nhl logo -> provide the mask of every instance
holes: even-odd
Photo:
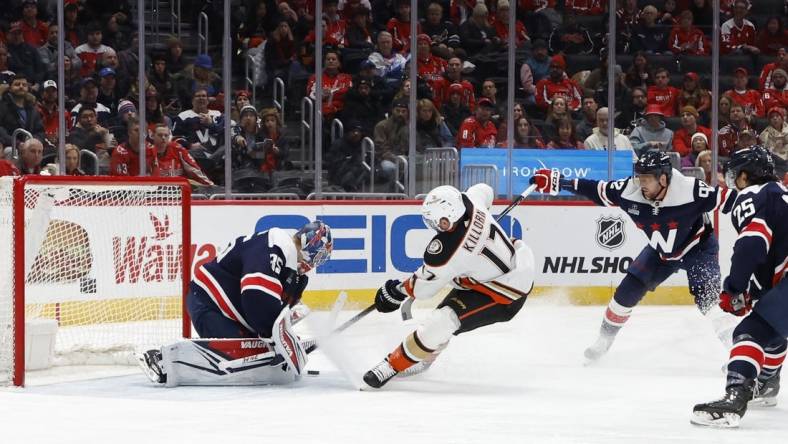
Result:
[[[597,228],[596,239],[598,244],[602,247],[609,250],[613,250],[623,245],[625,239],[624,222],[621,217],[616,217],[602,216],[597,221]]]

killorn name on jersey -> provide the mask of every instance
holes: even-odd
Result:
[[[473,252],[477,245],[481,237],[484,227],[484,223],[485,217],[484,213],[478,210],[475,210],[469,232],[467,238],[462,247],[469,252]]]

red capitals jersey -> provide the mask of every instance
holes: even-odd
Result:
[[[79,46],[75,49],[75,54],[79,57],[82,62],[82,66],[80,72],[81,77],[89,77],[95,73],[99,62],[103,57],[104,53],[111,49],[108,46],[102,45],[95,49],[91,47],[86,43]]]
[[[498,20],[493,20],[491,24],[495,30],[498,37],[504,42],[508,42],[509,28],[508,24],[506,24]],[[523,23],[519,19],[516,23],[516,28],[515,43],[517,47],[523,45],[528,39],[527,31]]]
[[[565,0],[565,10],[568,14],[587,15],[597,15],[602,14],[605,10],[601,0]]]
[[[764,109],[770,109],[773,107],[777,107],[788,108],[788,86],[782,90],[779,90],[772,88],[765,90],[763,95]]]
[[[333,118],[333,116],[344,108],[344,97],[347,92],[352,86],[352,78],[349,74],[341,73],[332,76],[325,72],[322,74],[322,88],[329,91],[327,95],[324,90],[322,112],[326,118]],[[310,76],[307,88],[307,95],[314,99],[316,95],[314,90],[316,78],[314,74]]]
[[[721,156],[728,157],[732,152],[736,150],[736,145],[738,141],[740,132],[749,128],[745,126],[745,127],[738,128],[731,125],[727,125],[719,130],[718,137],[719,155]]]
[[[473,115],[465,119],[460,126],[457,136],[458,148],[469,147],[481,147],[490,148],[496,146],[497,138],[497,129],[493,123],[489,120],[483,124],[478,121]]]
[[[547,109],[555,95],[561,95],[566,97],[569,108],[573,111],[577,111],[580,107],[582,99],[582,95],[579,88],[575,82],[570,79],[564,78],[559,83],[554,82],[549,78],[545,78],[537,82],[536,87],[536,103],[540,108]]]
[[[0,159],[0,177],[5,176],[20,176],[20,173],[18,169],[14,164],[9,161],[4,159]]]
[[[473,86],[468,80],[462,80],[459,82],[452,81],[445,77],[442,77],[435,85],[435,94],[433,101],[438,109],[440,109],[444,103],[449,102],[450,86],[456,83],[462,85],[463,89],[461,103],[469,108],[472,113],[475,109],[476,104],[475,95],[475,91]]]
[[[743,106],[745,112],[748,116],[753,115],[759,117],[764,117],[765,114],[764,105],[761,94],[757,90],[748,89],[745,91],[737,91],[732,89],[725,92],[724,95],[731,98],[735,102]]]
[[[139,176],[140,172],[140,161],[139,154],[128,147],[128,143],[117,146],[111,155],[110,166],[110,170],[109,174],[113,176]],[[153,161],[156,156],[156,150],[150,143],[146,143],[146,168],[147,174],[151,174],[152,170]]]
[[[426,59],[422,59],[418,60],[418,75],[426,81],[433,91],[433,97],[437,96],[439,91],[437,87],[439,82],[443,77],[443,75],[447,66],[447,61],[439,57],[431,55]]]
[[[759,79],[760,90],[763,91],[772,88],[772,80],[771,75],[774,70],[780,68],[778,62],[774,62],[765,65],[762,70]]]
[[[411,26],[410,22],[403,22],[396,18],[392,18],[388,22],[386,27],[387,31],[391,33],[393,38],[393,46],[394,50],[401,52],[404,54],[408,53],[410,49],[410,40],[411,36],[410,27]],[[422,32],[420,24],[417,27],[417,34]]]
[[[345,20],[340,19],[332,22],[326,22],[326,30],[324,40],[324,44],[334,46],[344,45],[347,27],[347,24]]]
[[[697,55],[708,55],[710,51],[709,43],[703,32],[697,28],[693,27],[688,31],[684,31],[676,25],[671,32],[668,40],[670,50],[674,53],[678,54]],[[689,49],[682,48],[689,43]]]
[[[669,86],[664,88],[660,88],[656,86],[649,86],[647,93],[647,103],[658,105],[665,116],[666,117],[672,117],[676,115],[676,107],[681,91],[675,87]]]
[[[57,137],[59,125],[59,115],[56,108],[51,112],[48,111],[45,106],[39,103],[37,109],[42,119],[44,126],[44,132],[47,137]],[[66,110],[65,112],[65,123],[68,130],[72,129],[72,124],[71,113]]]
[[[156,155],[152,156],[153,161],[151,166],[150,175],[157,177],[185,177],[201,184],[206,185],[213,185],[213,183],[202,171],[199,166],[186,149],[176,142],[169,142],[163,154]]]
[[[35,48],[37,48],[43,45],[47,42],[48,32],[48,26],[43,22],[36,20],[34,27],[22,20],[21,25],[24,41]]]
[[[756,31],[753,23],[745,19],[741,27],[736,26],[732,18],[721,25],[721,39],[720,44],[722,53],[726,54],[739,49],[743,44],[755,46],[756,36]]]

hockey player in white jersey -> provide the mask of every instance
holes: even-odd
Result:
[[[487,184],[476,184],[463,193],[451,186],[438,186],[426,196],[421,211],[425,224],[438,232],[426,247],[423,265],[405,281],[389,280],[376,292],[375,303],[377,310],[384,313],[397,310],[406,298],[426,299],[432,297],[446,286],[451,285],[453,289],[424,322],[382,361],[364,375],[365,384],[379,389],[397,374],[407,374],[433,360],[446,346],[453,335],[458,335],[493,323],[509,321],[519,312],[533,286],[534,266],[533,253],[525,243],[517,239],[510,239],[490,213],[494,192]]]

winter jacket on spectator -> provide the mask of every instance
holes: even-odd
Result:
[[[42,61],[36,48],[24,42],[12,45],[10,41],[6,43],[8,51],[8,65],[10,70],[16,73],[23,73],[31,85],[39,83],[43,80],[46,74],[46,68]]]
[[[561,52],[565,54],[591,54],[594,50],[594,43],[588,30],[584,27],[572,21],[567,21],[560,27],[556,28],[550,35],[549,40],[549,49],[552,54],[557,54]]]
[[[13,141],[11,136],[16,129],[21,128],[26,130],[31,133],[33,137],[42,141],[44,140],[44,127],[43,122],[36,108],[34,97],[28,94],[24,103],[23,108],[18,108],[12,99],[10,91],[7,91],[0,100],[0,146],[10,146]],[[24,114],[24,119],[21,115],[19,114]]]
[[[348,92],[345,97],[345,106],[339,116],[342,122],[345,123],[352,121],[357,121],[362,126],[364,135],[368,135],[372,134],[376,124],[384,118],[383,109],[380,98],[373,96],[371,92],[365,95],[359,92],[358,85],[354,85]]]
[[[782,129],[779,130],[770,125],[765,128],[759,136],[759,139],[768,150],[776,156],[787,162],[788,160],[788,123],[783,123]]]
[[[398,81],[402,79],[405,66],[407,62],[406,58],[401,54],[397,52],[394,52],[388,57],[383,56],[380,52],[374,52],[367,58],[374,63],[379,75],[385,79],[393,81]]]
[[[549,76],[551,58],[546,56],[544,60],[539,60],[531,56],[526,59],[525,63],[530,67],[531,73],[533,77],[533,82],[535,83]]]
[[[495,30],[488,25],[478,26],[473,19],[469,19],[460,25],[459,30],[462,45],[469,57],[486,52],[499,47],[490,41],[497,36]]]
[[[754,24],[748,20],[744,19],[741,27],[737,26],[732,18],[722,24],[720,30],[721,35],[720,48],[722,54],[727,54],[741,50],[742,45],[749,45],[754,46],[756,43],[756,30]]]
[[[39,56],[46,70],[46,79],[52,79],[57,81],[58,77],[57,76],[58,65],[57,44],[53,45],[49,42],[38,48]],[[73,47],[70,42],[66,41],[64,43],[64,55],[71,60],[72,69],[81,69],[81,59],[77,56]]]
[[[386,159],[393,161],[397,155],[407,155],[409,143],[409,129],[407,121],[400,121],[395,115],[391,114],[388,118],[377,123],[374,129],[373,139],[375,143],[375,154],[376,162]]]

